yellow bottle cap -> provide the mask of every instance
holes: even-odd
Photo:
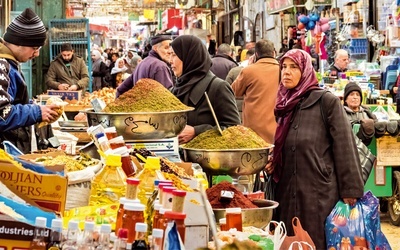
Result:
[[[153,169],[160,169],[160,159],[161,158],[157,157],[148,156],[146,162],[145,167],[146,167]]]
[[[121,155],[116,155],[110,154],[105,156],[106,161],[106,165],[111,166],[113,166],[118,167],[122,165],[121,159]]]

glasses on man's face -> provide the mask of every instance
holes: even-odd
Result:
[[[32,48],[34,51],[35,52],[41,51],[39,50],[43,47],[41,46],[39,47],[32,47]]]

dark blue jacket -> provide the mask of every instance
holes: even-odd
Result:
[[[30,138],[31,138],[29,126],[33,125],[36,123],[41,122],[41,110],[39,106],[35,104],[29,104],[29,99],[27,90],[27,86],[22,75],[18,70],[19,66],[11,51],[4,45],[0,42],[0,142],[6,140],[10,141],[20,149],[24,153],[30,152]]]

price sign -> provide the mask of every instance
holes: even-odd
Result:
[[[384,136],[382,137],[377,139],[377,165],[386,166],[399,166],[400,164],[400,143],[397,139],[397,137],[388,136]]]

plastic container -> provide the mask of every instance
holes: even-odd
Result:
[[[135,169],[133,165],[132,161],[130,157],[128,148],[125,146],[113,149],[113,154],[120,155],[121,157],[121,165],[127,177],[131,177],[131,176],[135,175]]]
[[[177,189],[176,188],[172,186],[165,186],[167,187],[163,187],[163,191],[162,204],[164,208],[172,209],[172,200],[173,196],[172,192]]]
[[[140,222],[143,223],[144,221],[144,213],[145,207],[143,204],[137,203],[125,203],[124,208],[124,214],[122,220],[122,228],[125,228],[129,229],[128,238],[128,243],[133,243],[135,239],[135,236],[136,232],[134,228],[135,228],[136,223]]]
[[[147,229],[147,224],[143,223],[136,223],[135,226],[136,236],[135,234],[135,239],[132,245],[132,250],[148,250],[149,248],[146,237]]]
[[[106,155],[106,164],[95,177],[92,182],[91,187],[91,191],[89,201],[89,205],[101,205],[114,203],[118,203],[121,197],[124,197],[126,192],[126,176],[121,166],[121,157],[117,155]]]
[[[226,222],[228,230],[232,228],[236,228],[237,231],[242,231],[242,213],[241,208],[226,208]]]
[[[113,150],[121,147],[126,146],[123,136],[118,136],[116,137],[109,140],[109,141],[111,149],[113,149]]]
[[[104,128],[104,132],[108,140],[110,140],[117,137],[118,135],[115,127],[106,127],[108,128]]]
[[[172,198],[172,211],[175,212],[182,213],[184,208],[184,203],[186,195],[186,192],[181,190],[173,190],[172,193],[173,197]]]
[[[163,248],[163,244],[162,240],[164,235],[164,230],[156,228],[155,227],[152,231],[152,243],[151,245],[153,250],[161,250]]]
[[[41,250],[46,250],[46,242],[44,238],[46,227],[47,219],[44,217],[36,217],[35,224],[35,228],[32,243],[31,241],[30,248],[28,249]]]
[[[181,238],[183,243],[185,242],[185,234],[186,228],[184,222],[186,215],[185,213],[178,213],[170,211],[166,211],[164,215],[164,216],[167,221],[167,223],[171,222],[175,222],[179,234]]]
[[[136,178],[140,179],[138,198],[142,204],[147,204],[148,197],[149,199],[155,189],[154,182],[156,178],[156,171],[161,169],[160,168],[160,160],[158,157],[154,157],[148,156],[144,168],[136,177]]]
[[[165,183],[159,183],[158,188],[158,195],[159,203],[162,204],[163,202],[163,188],[168,186],[170,187],[174,186],[173,185],[172,181],[171,183],[163,182]]]
[[[140,180],[139,179],[131,178],[127,178],[126,183],[127,181],[127,188],[125,197],[128,199],[137,199],[138,186],[140,182]]]
[[[100,148],[103,152],[105,152],[110,149],[110,146],[107,138],[103,136],[103,137],[98,138],[98,144]]]
[[[162,204],[158,203],[155,203],[154,208],[153,222],[152,227],[155,228],[160,228],[159,221],[162,216],[160,213],[160,209],[162,208]]]
[[[125,228],[120,228],[118,231],[117,235],[117,239],[114,243],[114,248],[112,249],[119,250],[125,250],[127,247],[127,242],[128,238],[129,230]]]
[[[226,219],[227,218],[222,218],[220,219],[219,220],[220,230],[223,231],[228,231],[229,229],[227,228]]]

